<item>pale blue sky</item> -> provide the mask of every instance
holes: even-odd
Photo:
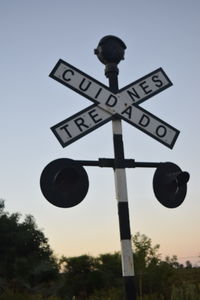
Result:
[[[172,161],[191,174],[186,201],[179,208],[172,210],[162,207],[155,198],[152,188],[153,169],[132,169],[127,172],[131,226],[132,234],[139,231],[152,238],[153,243],[161,243],[161,252],[165,255],[177,254],[182,260],[191,259],[197,263],[200,252],[199,229],[200,224],[199,179],[199,159],[200,147],[199,138],[200,118],[199,90],[200,56],[200,2],[196,0],[173,1],[147,0],[139,1],[89,0],[60,1],[44,0],[26,1],[21,0],[15,1],[7,0],[0,3],[0,27],[1,47],[0,64],[1,68],[0,77],[1,86],[0,91],[1,106],[0,115],[0,138],[1,142],[0,169],[0,197],[6,200],[6,208],[11,212],[19,211],[23,214],[33,214],[39,227],[42,228],[56,254],[70,256],[88,253],[92,255],[120,250],[118,223],[113,174],[112,169],[87,168],[90,181],[89,191],[84,201],[76,207],[69,209],[60,209],[49,204],[41,193],[39,185],[40,174],[45,166],[54,159],[65,157],[76,159],[97,159],[101,157],[113,157],[112,130],[110,122],[67,147],[62,148],[52,133],[50,127],[88,106],[92,103],[47,76],[60,57],[103,83],[108,84],[104,74],[104,67],[98,60],[93,51],[102,37],[109,34],[116,35],[124,41],[127,47],[124,61],[120,63],[119,84],[120,88],[162,66],[174,85],[146,102],[141,106],[181,131],[181,133],[172,151],[127,123],[123,122],[124,141],[126,157],[142,161]]]

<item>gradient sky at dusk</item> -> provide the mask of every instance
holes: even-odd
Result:
[[[131,228],[132,234],[140,231],[152,239],[153,244],[161,244],[160,252],[165,256],[176,254],[181,261],[190,260],[195,263],[200,262],[200,241],[199,237],[200,223],[200,196],[199,165],[200,144],[199,140],[200,120],[199,116],[200,110],[199,88],[200,84],[200,2],[196,0],[159,1],[161,0],[124,1],[116,0],[105,1],[86,0],[63,1],[43,0],[27,1],[23,0],[13,1],[9,0],[0,2],[0,30],[1,34],[0,79],[1,86],[0,91],[1,106],[0,115],[0,139],[1,143],[0,168],[0,197],[6,201],[6,209],[10,212],[21,212],[23,216],[27,214],[33,214],[38,225],[49,239],[50,244],[57,255],[75,256],[87,253],[93,255],[101,253],[118,251],[120,247],[117,210],[112,169],[87,167],[90,183],[89,192],[82,203],[70,209],[56,208],[46,201],[40,190],[39,181],[42,170],[52,160],[65,157],[75,159],[96,160],[100,157],[113,158],[112,127],[110,122],[65,148],[61,146],[49,128],[92,104],[90,101],[52,79],[48,76],[58,59],[62,59],[107,85],[107,80],[104,75],[104,67],[94,54],[94,50],[103,36],[110,34],[115,35],[122,39],[126,45],[125,60],[120,63],[119,84],[120,88],[153,71],[161,66],[173,83],[172,87],[146,101],[141,106],[181,131],[172,151],[129,124],[123,122],[123,133],[126,158],[131,158],[137,161],[170,161],[176,163],[184,170],[189,171],[191,176],[185,201],[178,209],[166,209],[155,198],[152,187],[153,169],[128,169],[127,175]]]

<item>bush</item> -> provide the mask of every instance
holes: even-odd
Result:
[[[108,290],[99,290],[94,292],[92,296],[90,296],[88,300],[119,300],[123,299],[122,289],[116,288],[112,288]]]
[[[10,290],[6,290],[0,297],[0,300],[45,300],[43,299],[48,300],[62,300],[59,298],[55,297],[51,297],[45,298],[40,295],[32,295],[25,293],[15,293]]]
[[[171,299],[169,300],[200,300],[200,285],[198,284],[188,283],[184,283],[180,286],[173,286],[171,295]]]

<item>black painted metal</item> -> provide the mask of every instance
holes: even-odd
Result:
[[[124,150],[122,136],[121,134],[114,134],[113,139],[115,155],[115,160],[116,164],[117,164],[117,163],[119,159],[119,166],[121,166],[121,161],[124,160]],[[115,165],[116,169],[118,165]]]
[[[85,197],[88,191],[89,185],[88,175],[82,165],[76,161],[69,159],[65,158],[61,158],[53,161],[48,164],[44,169],[41,175],[40,180],[40,184],[41,190],[45,198],[52,204],[58,207],[65,208],[73,207],[81,202]]]
[[[127,159],[119,157],[116,161],[116,159],[106,158],[98,158],[100,159],[96,161],[84,160],[77,160],[78,163],[84,166],[93,166],[106,167],[110,167],[114,169],[117,168],[157,168],[160,164],[161,163],[153,162],[135,162],[135,160],[133,159]],[[121,151],[119,152],[122,152],[122,148]]]
[[[135,300],[137,299],[135,285],[133,281],[133,277],[131,276],[125,276],[124,279],[124,284],[126,299],[129,300]]]
[[[138,167],[143,168],[156,168],[161,164],[157,162],[134,162],[134,166],[133,166],[134,168]]]
[[[168,208],[175,208],[181,205],[185,198],[187,190],[187,183],[189,179],[189,175],[190,176],[188,172],[182,172],[182,171],[179,166],[175,164],[170,162],[165,162],[167,163],[161,163],[156,170],[154,175],[153,182],[153,187],[155,195],[159,202],[163,205]]]
[[[106,65],[113,64],[117,65],[120,61],[124,59],[124,54],[126,47],[125,43],[122,40],[115,36],[109,35],[104,37],[100,40],[100,41],[97,47],[94,51],[94,52],[98,57],[101,62]]]
[[[120,224],[120,236],[121,240],[124,240],[131,239],[130,225],[129,222],[129,213],[128,209],[127,202],[119,202],[118,205],[119,220]]]

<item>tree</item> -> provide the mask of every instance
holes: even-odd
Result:
[[[104,288],[105,289],[115,288],[120,286],[122,285],[122,281],[121,262],[121,257],[119,252],[117,252],[113,254],[102,254],[97,258],[99,263],[98,268],[99,272],[100,272]]]
[[[134,263],[136,271],[136,278],[138,278],[139,294],[140,299],[142,299],[143,292],[144,288],[144,282],[148,280],[147,276],[148,272],[146,271],[149,271],[152,275],[151,279],[153,278],[154,272],[160,261],[160,254],[158,254],[158,251],[160,247],[157,243],[155,246],[152,246],[152,242],[150,238],[143,234],[142,235],[138,232],[132,237],[133,245],[134,259]]]
[[[0,241],[1,239],[0,248],[0,277],[9,280],[19,278],[23,279],[29,286],[33,286],[43,281],[56,277],[58,273],[58,266],[48,243],[48,240],[42,231],[38,229],[33,216],[29,215],[25,217],[24,221],[20,222],[21,215],[17,213],[10,214],[4,210],[5,208],[3,199],[0,202]]]
[[[187,269],[191,269],[192,267],[192,263],[188,260],[185,262],[186,266]]]
[[[63,271],[63,287],[60,293],[61,296],[67,295],[72,298],[73,296],[80,297],[85,300],[95,289],[101,288],[101,280],[100,275],[98,271],[98,260],[88,255],[82,255],[78,257],[72,257],[68,258],[63,256],[60,261]]]
[[[84,255],[77,257],[63,257],[60,262],[62,266],[61,268],[63,271],[63,288],[61,292],[62,297],[67,295],[70,297],[74,296],[79,297],[82,299],[87,299],[94,291],[98,291],[103,294],[110,293],[113,288],[115,289],[122,288],[121,269],[121,261],[119,252],[112,254],[102,254],[95,258],[88,255]]]

